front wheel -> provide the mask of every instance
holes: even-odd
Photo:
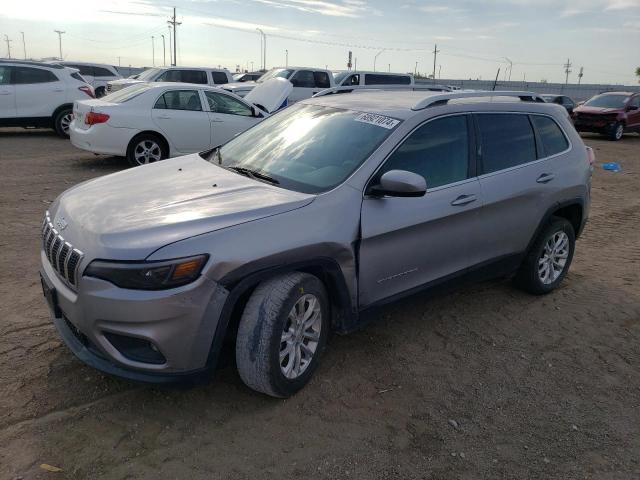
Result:
[[[168,158],[168,150],[164,142],[159,136],[151,134],[140,134],[132,139],[127,149],[127,159],[132,166],[138,166],[156,162]]]
[[[539,295],[549,293],[558,287],[566,275],[571,263],[575,249],[575,233],[572,224],[564,218],[553,217],[549,223],[538,236],[520,268],[515,278],[516,285],[530,293]]]
[[[307,384],[318,365],[319,359],[325,346],[330,325],[328,297],[322,282],[315,276],[299,272],[294,272],[265,281],[258,286],[251,296],[241,317],[236,340],[236,359],[238,371],[243,382],[252,389],[275,397],[286,398],[294,394]]]
[[[614,141],[618,141],[619,140],[623,137],[624,131],[624,124],[620,122],[617,122],[614,126],[609,135],[609,138]]]
[[[71,108],[65,108],[58,112],[55,116],[53,120],[54,125],[54,129],[59,136],[63,138],[68,138],[70,125],[73,119],[73,113]]]

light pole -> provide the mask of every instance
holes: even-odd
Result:
[[[255,29],[260,33],[261,37],[261,70],[265,70],[266,68],[266,36],[263,31],[259,28]]]
[[[166,66],[166,57],[165,42],[165,38],[164,34],[161,34],[163,47],[163,66]]]
[[[511,81],[511,77],[512,69],[513,62],[507,57],[503,57],[507,62],[509,65],[509,70],[508,81]],[[505,81],[506,79],[506,69],[505,71]]]
[[[20,32],[22,36],[23,50],[24,54],[24,58],[26,61],[27,57],[26,50],[26,46],[24,32]]]
[[[417,76],[417,71],[418,61],[416,61],[415,64],[414,73],[414,77]]]
[[[154,36],[151,36],[152,42],[152,66],[155,66],[155,47]]]
[[[286,55],[285,67],[288,68],[288,49],[285,49],[285,57]]]
[[[378,56],[384,52],[384,49],[383,49],[374,56],[374,63],[373,67],[374,73],[376,70],[376,63]]]
[[[59,58],[62,62],[63,59],[62,52],[61,39],[61,35],[67,32],[64,31],[56,30],[53,31],[58,34],[59,38]]]

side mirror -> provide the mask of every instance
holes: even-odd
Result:
[[[385,196],[394,197],[421,197],[425,195],[427,187],[424,177],[415,173],[403,170],[390,170],[382,175],[378,184],[370,187],[369,192],[372,196],[381,197]]]
[[[629,105],[627,108],[628,111],[638,110],[639,107],[635,105]]]

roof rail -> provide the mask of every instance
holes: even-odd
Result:
[[[0,58],[0,63],[12,63],[22,65],[28,65],[44,67],[52,68],[57,69],[64,69],[64,66],[54,62],[50,63],[48,62],[29,60],[20,60],[16,59]]]
[[[425,91],[448,92],[447,87],[440,85],[428,85],[416,84],[414,85],[377,85],[373,87],[359,85],[347,86],[340,86],[328,88],[313,95],[313,97],[319,97],[334,94],[339,94],[357,92],[386,91]]]
[[[545,103],[545,100],[539,95],[533,92],[519,91],[479,91],[477,92],[448,92],[429,95],[412,107],[414,111],[434,106],[446,104],[450,100],[467,98],[490,97],[518,97],[521,101],[536,102],[540,102]]]

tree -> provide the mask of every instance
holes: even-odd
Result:
[[[637,67],[635,71],[635,75],[638,77],[638,81],[640,84],[640,67]]]

